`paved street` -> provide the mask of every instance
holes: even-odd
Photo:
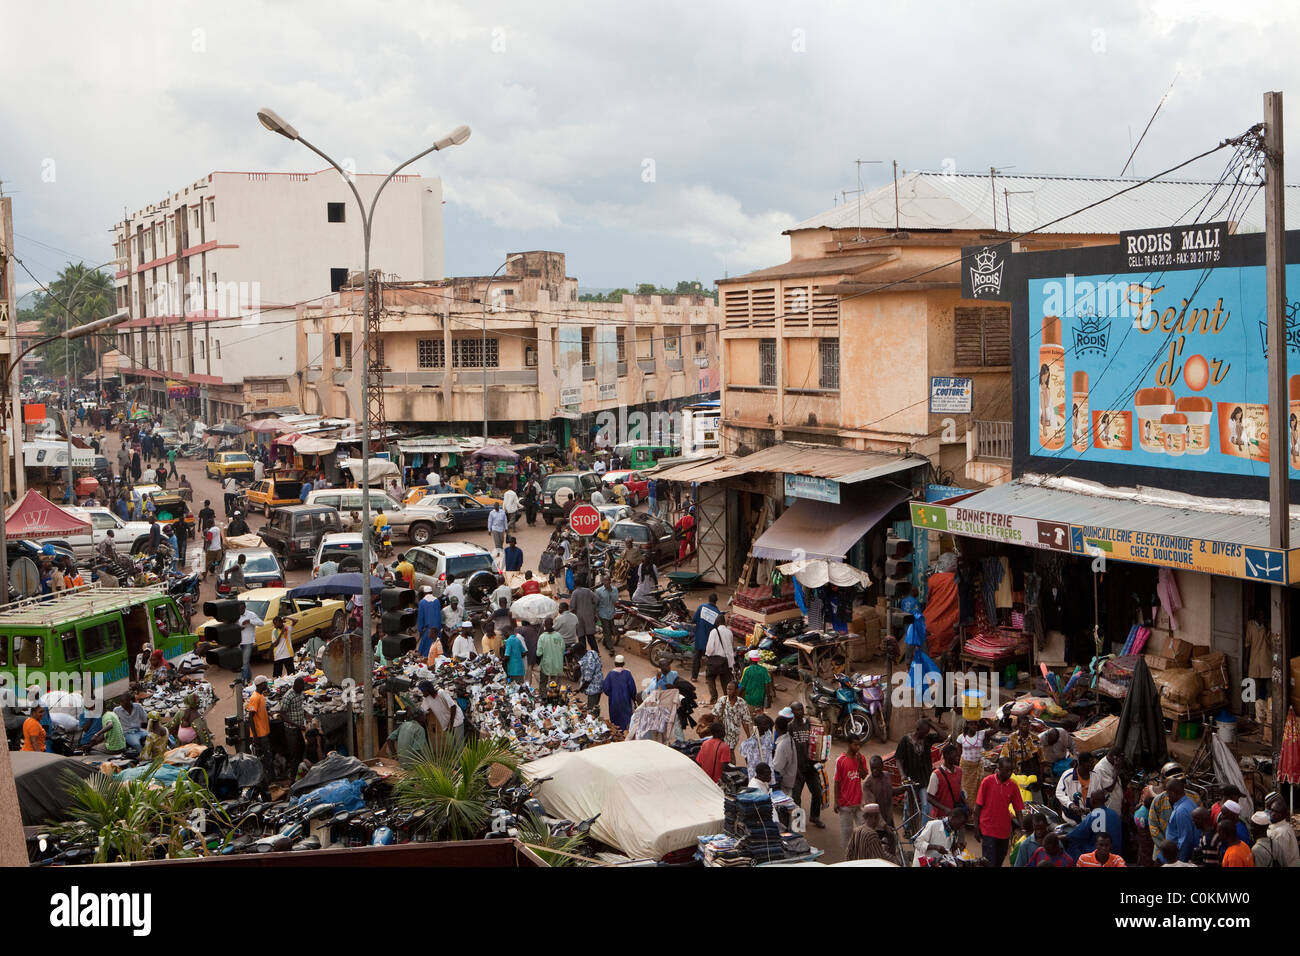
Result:
[[[201,508],[205,499],[210,500],[220,516],[222,512],[222,497],[218,482],[206,476],[204,459],[177,459],[178,471],[187,476],[194,488],[194,510]],[[224,726],[224,718],[234,712],[232,683],[235,673],[211,667],[208,674],[218,699],[208,719],[214,730]],[[530,527],[521,519],[515,532],[525,556],[525,568],[535,568],[538,556],[545,546],[552,530],[539,516],[535,525]],[[830,863],[842,858],[836,815],[828,809],[823,814],[826,829],[809,828],[808,841],[825,851],[825,860]],[[769,713],[773,716],[793,699],[799,688],[797,682],[778,677],[776,684],[776,703]],[[644,658],[624,648],[627,665],[639,683],[654,673],[654,667]],[[888,745],[874,739],[862,749],[867,758],[876,753],[889,754],[893,752],[902,722],[895,714],[894,729]],[[490,548],[492,539],[486,530],[445,535],[439,540],[460,540]],[[311,568],[295,567],[287,572],[289,587],[309,581]],[[692,609],[706,598],[710,588],[702,588],[688,595],[686,604]],[[703,710],[707,708],[708,697],[707,685],[702,674],[696,684]],[[203,583],[201,592],[202,601],[215,598],[215,580],[209,579]],[[120,444],[115,433],[108,437],[106,454],[113,461]],[[259,514],[246,516],[253,531],[258,532],[267,520]],[[271,672],[271,663],[265,660],[254,660],[254,674]],[[843,743],[837,740],[832,745],[831,765],[843,748]],[[718,592],[724,605],[730,589],[719,586]],[[396,550],[400,552],[406,545],[399,542]],[[195,623],[202,618],[201,607]],[[82,434],[88,434],[88,430],[78,430]]]

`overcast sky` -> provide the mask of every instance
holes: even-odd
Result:
[[[495,3],[120,2],[4,5],[0,10],[0,179],[14,199],[18,254],[46,282],[70,256],[94,264],[112,256],[109,231],[116,220],[215,169],[292,171],[319,168],[305,149],[261,130],[254,113],[271,105],[322,148],[366,171],[385,172],[461,122],[474,129],[467,145],[421,160],[416,171],[444,180],[447,274],[483,274],[509,250],[544,248],[568,253],[568,270],[585,288],[714,279],[788,259],[784,227],[830,207],[839,190],[855,188],[854,159],[886,161],[862,168],[867,188],[888,183],[893,158],[905,169],[1014,167],[1014,172],[1115,177],[1168,85],[1179,79],[1130,170],[1149,176],[1259,121],[1262,91],[1278,88],[1300,103],[1297,4],[1284,2],[1022,3],[747,2],[619,3],[567,0]],[[1300,143],[1300,120],[1287,139]],[[33,287],[20,272],[19,293]]]

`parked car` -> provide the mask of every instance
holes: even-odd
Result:
[[[549,475],[542,482],[542,515],[546,524],[551,524],[565,515],[565,507],[570,499],[576,496],[581,501],[589,501],[592,492],[601,489],[601,476],[593,471],[556,473]]]
[[[245,512],[260,511],[269,518],[273,509],[301,504],[302,481],[300,477],[267,476],[263,480],[254,482],[244,493]]]
[[[213,460],[206,462],[205,471],[209,478],[221,479],[231,474],[238,479],[251,480],[254,473],[254,462],[247,453],[239,451],[222,451],[215,453]]]
[[[611,541],[630,542],[644,553],[648,553],[656,564],[672,562],[677,558],[678,544],[675,538],[672,526],[657,517],[641,514],[618,522],[613,525],[610,532]]]
[[[451,509],[436,499],[443,497],[461,497],[456,496],[430,495],[418,500],[413,504],[407,506],[400,512],[390,515],[386,509],[392,531],[395,536],[409,538],[413,544],[420,545],[429,543],[435,535],[451,531],[455,526],[455,516],[460,513],[460,509]]]
[[[293,642],[297,644],[318,633],[327,637],[335,636],[345,631],[347,618],[345,602],[337,599],[291,598],[285,588],[260,588],[243,592],[239,597],[250,611],[266,623],[256,629],[256,648],[258,652],[270,652],[272,644],[273,618],[281,614],[293,620]],[[197,626],[196,633],[203,635],[205,627],[217,623],[210,619]]]
[[[350,532],[324,534],[313,560],[312,571],[312,578],[319,576],[321,564],[332,561],[338,563],[338,573],[360,572],[362,568],[361,559],[363,540],[362,534]]]
[[[266,546],[280,556],[288,568],[295,561],[309,561],[317,550],[324,535],[342,530],[340,515],[333,507],[308,504],[291,506],[275,510],[260,534]]]
[[[450,522],[450,529],[459,530],[486,530],[488,517],[493,509],[493,505],[487,504],[472,496],[458,493],[444,493],[424,496],[413,508],[435,513],[435,509],[441,508]],[[406,523],[411,524],[409,518]]]
[[[237,564],[239,556],[245,556],[244,577],[244,589],[269,588],[285,588],[286,575],[278,556],[270,548],[253,548],[251,549],[227,549],[223,560],[219,568],[216,589],[219,595],[229,594],[230,588],[224,581],[226,572]]]
[[[483,602],[481,597],[476,601],[471,601],[468,589],[470,582],[477,573],[485,571],[495,574],[495,567],[491,553],[478,545],[464,542],[439,542],[432,544],[414,547],[405,552],[403,557],[411,562],[415,570],[415,586],[417,591],[424,586],[430,586],[436,594],[441,594],[445,588],[447,574],[454,574],[457,580],[464,582],[467,588],[467,604]]]
[[[633,517],[634,513],[629,505],[606,504],[597,506],[597,510],[602,516],[610,521],[611,526],[619,521]]]
[[[606,472],[602,479],[607,489],[606,496],[610,498],[614,487],[621,482],[627,489],[628,494],[626,503],[634,508],[648,498],[648,479],[642,474],[633,470],[615,470]]]

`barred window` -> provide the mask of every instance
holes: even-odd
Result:
[[[822,389],[838,389],[840,381],[839,370],[839,339],[822,339],[819,341],[820,369],[819,385]]]
[[[775,387],[777,383],[776,360],[776,340],[772,338],[759,339],[759,349],[760,367],[759,382],[760,386]]]
[[[445,345],[443,339],[419,339],[417,345],[417,359],[418,367],[424,369],[445,367]]]
[[[488,367],[498,367],[499,363],[498,348],[498,340],[494,338],[486,339],[487,361],[483,363],[483,341],[479,338],[465,338],[453,340],[453,356],[454,366],[460,368],[477,368]]]

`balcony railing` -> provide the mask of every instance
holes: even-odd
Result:
[[[1012,421],[996,421],[976,420],[976,457],[1010,461],[1012,457]]]

